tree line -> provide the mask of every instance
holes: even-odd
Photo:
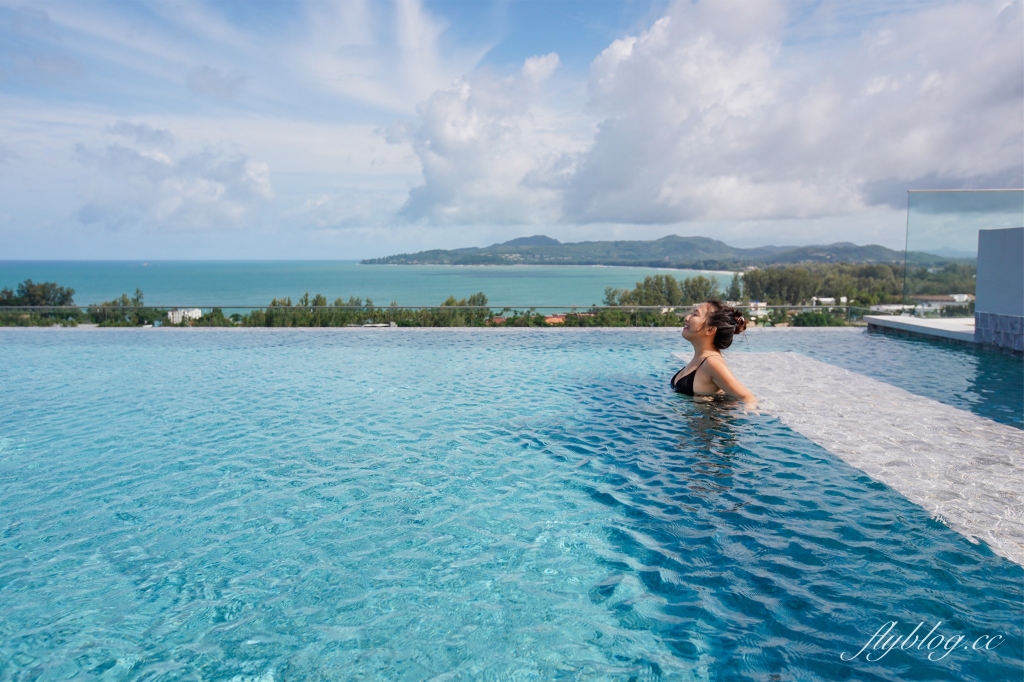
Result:
[[[8,288],[0,289],[0,306],[74,306],[74,289],[62,287],[52,282],[35,283],[31,279],[27,279],[14,289]]]
[[[767,268],[743,273],[744,295],[750,300],[758,300],[773,304],[786,304],[795,305],[809,301],[813,296],[839,299],[845,295],[850,305],[868,306],[903,302],[905,277],[907,294],[948,294],[957,293],[974,294],[975,288],[976,264],[952,263],[933,268],[911,267],[906,273],[901,265],[811,264],[797,267]]]
[[[683,322],[676,309],[714,298],[737,302],[760,301],[773,305],[807,305],[813,297],[847,298],[848,305],[861,307],[903,301],[904,268],[896,265],[808,264],[752,270],[735,274],[724,288],[715,277],[698,276],[677,279],[670,274],[647,276],[632,289],[605,288],[603,304],[609,307],[567,312],[559,326],[677,326]],[[182,323],[199,326],[297,327],[378,324],[427,327],[464,326],[548,326],[545,316],[534,309],[493,311],[482,291],[461,300],[451,296],[436,309],[405,309],[394,303],[378,307],[370,298],[337,298],[329,304],[326,295],[306,293],[294,302],[290,297],[273,299],[267,307],[227,316],[217,307],[197,320]],[[29,279],[14,288],[0,289],[0,325],[69,325],[87,322],[108,326],[138,326],[157,323],[168,324],[167,309],[146,307],[142,290],[99,304],[90,304],[84,311],[73,303],[74,290],[49,282],[36,283]],[[905,275],[908,294],[974,293],[976,265],[955,263],[931,268],[912,267]],[[796,323],[812,325],[840,323],[833,314],[819,311],[817,317],[808,313]],[[25,306],[52,306],[52,310],[30,310]],[[665,310],[638,310],[643,306],[659,307]]]
[[[716,278],[698,276],[678,280],[671,275],[658,275],[647,277],[632,290],[609,287],[605,291],[604,304],[609,306],[654,305],[674,306],[689,305],[713,298],[739,302],[760,301],[772,305],[807,305],[815,297],[840,299],[845,296],[849,305],[866,307],[871,305],[902,302],[904,293],[904,266],[898,265],[813,264],[784,266],[750,270],[741,275],[735,274],[727,287],[722,288]],[[908,295],[927,294],[975,293],[975,264],[952,263],[932,268],[912,267],[906,273],[906,287]]]
[[[607,306],[680,306],[696,304],[706,300],[723,297],[738,302],[742,296],[742,284],[739,274],[734,275],[728,288],[723,292],[719,287],[718,279],[714,277],[708,278],[701,275],[677,280],[673,275],[649,275],[632,290],[609,287],[605,288],[603,304]]]

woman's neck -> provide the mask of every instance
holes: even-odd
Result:
[[[694,349],[694,357],[704,357],[710,355],[720,355],[720,351],[716,350],[711,342],[701,340],[699,341],[690,341],[690,342]]]

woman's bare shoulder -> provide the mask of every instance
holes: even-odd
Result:
[[[727,362],[723,356],[719,355],[711,355],[707,357],[705,365],[706,364],[709,369],[721,371],[722,370],[729,371]]]

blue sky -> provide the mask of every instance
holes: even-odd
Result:
[[[1024,182],[1024,14],[1020,1],[930,2],[623,1],[389,2],[0,2],[0,259],[135,258],[356,258],[429,248],[483,245],[539,232],[565,241],[656,238],[668,234],[707,235],[738,245],[856,242],[902,246],[907,188],[1020,187]]]

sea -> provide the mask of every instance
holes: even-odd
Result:
[[[606,287],[632,288],[647,275],[670,274],[679,279],[701,275],[716,278],[722,288],[728,286],[733,273],[630,267],[537,265],[530,266],[363,265],[355,261],[0,261],[0,287],[14,288],[26,279],[74,288],[74,301],[80,305],[99,303],[142,290],[145,305],[176,307],[242,307],[265,306],[274,298],[324,295],[331,303],[337,298],[357,297],[381,305],[424,306],[439,305],[450,296],[461,299],[482,291],[491,305],[515,307],[583,307],[601,304]]]

